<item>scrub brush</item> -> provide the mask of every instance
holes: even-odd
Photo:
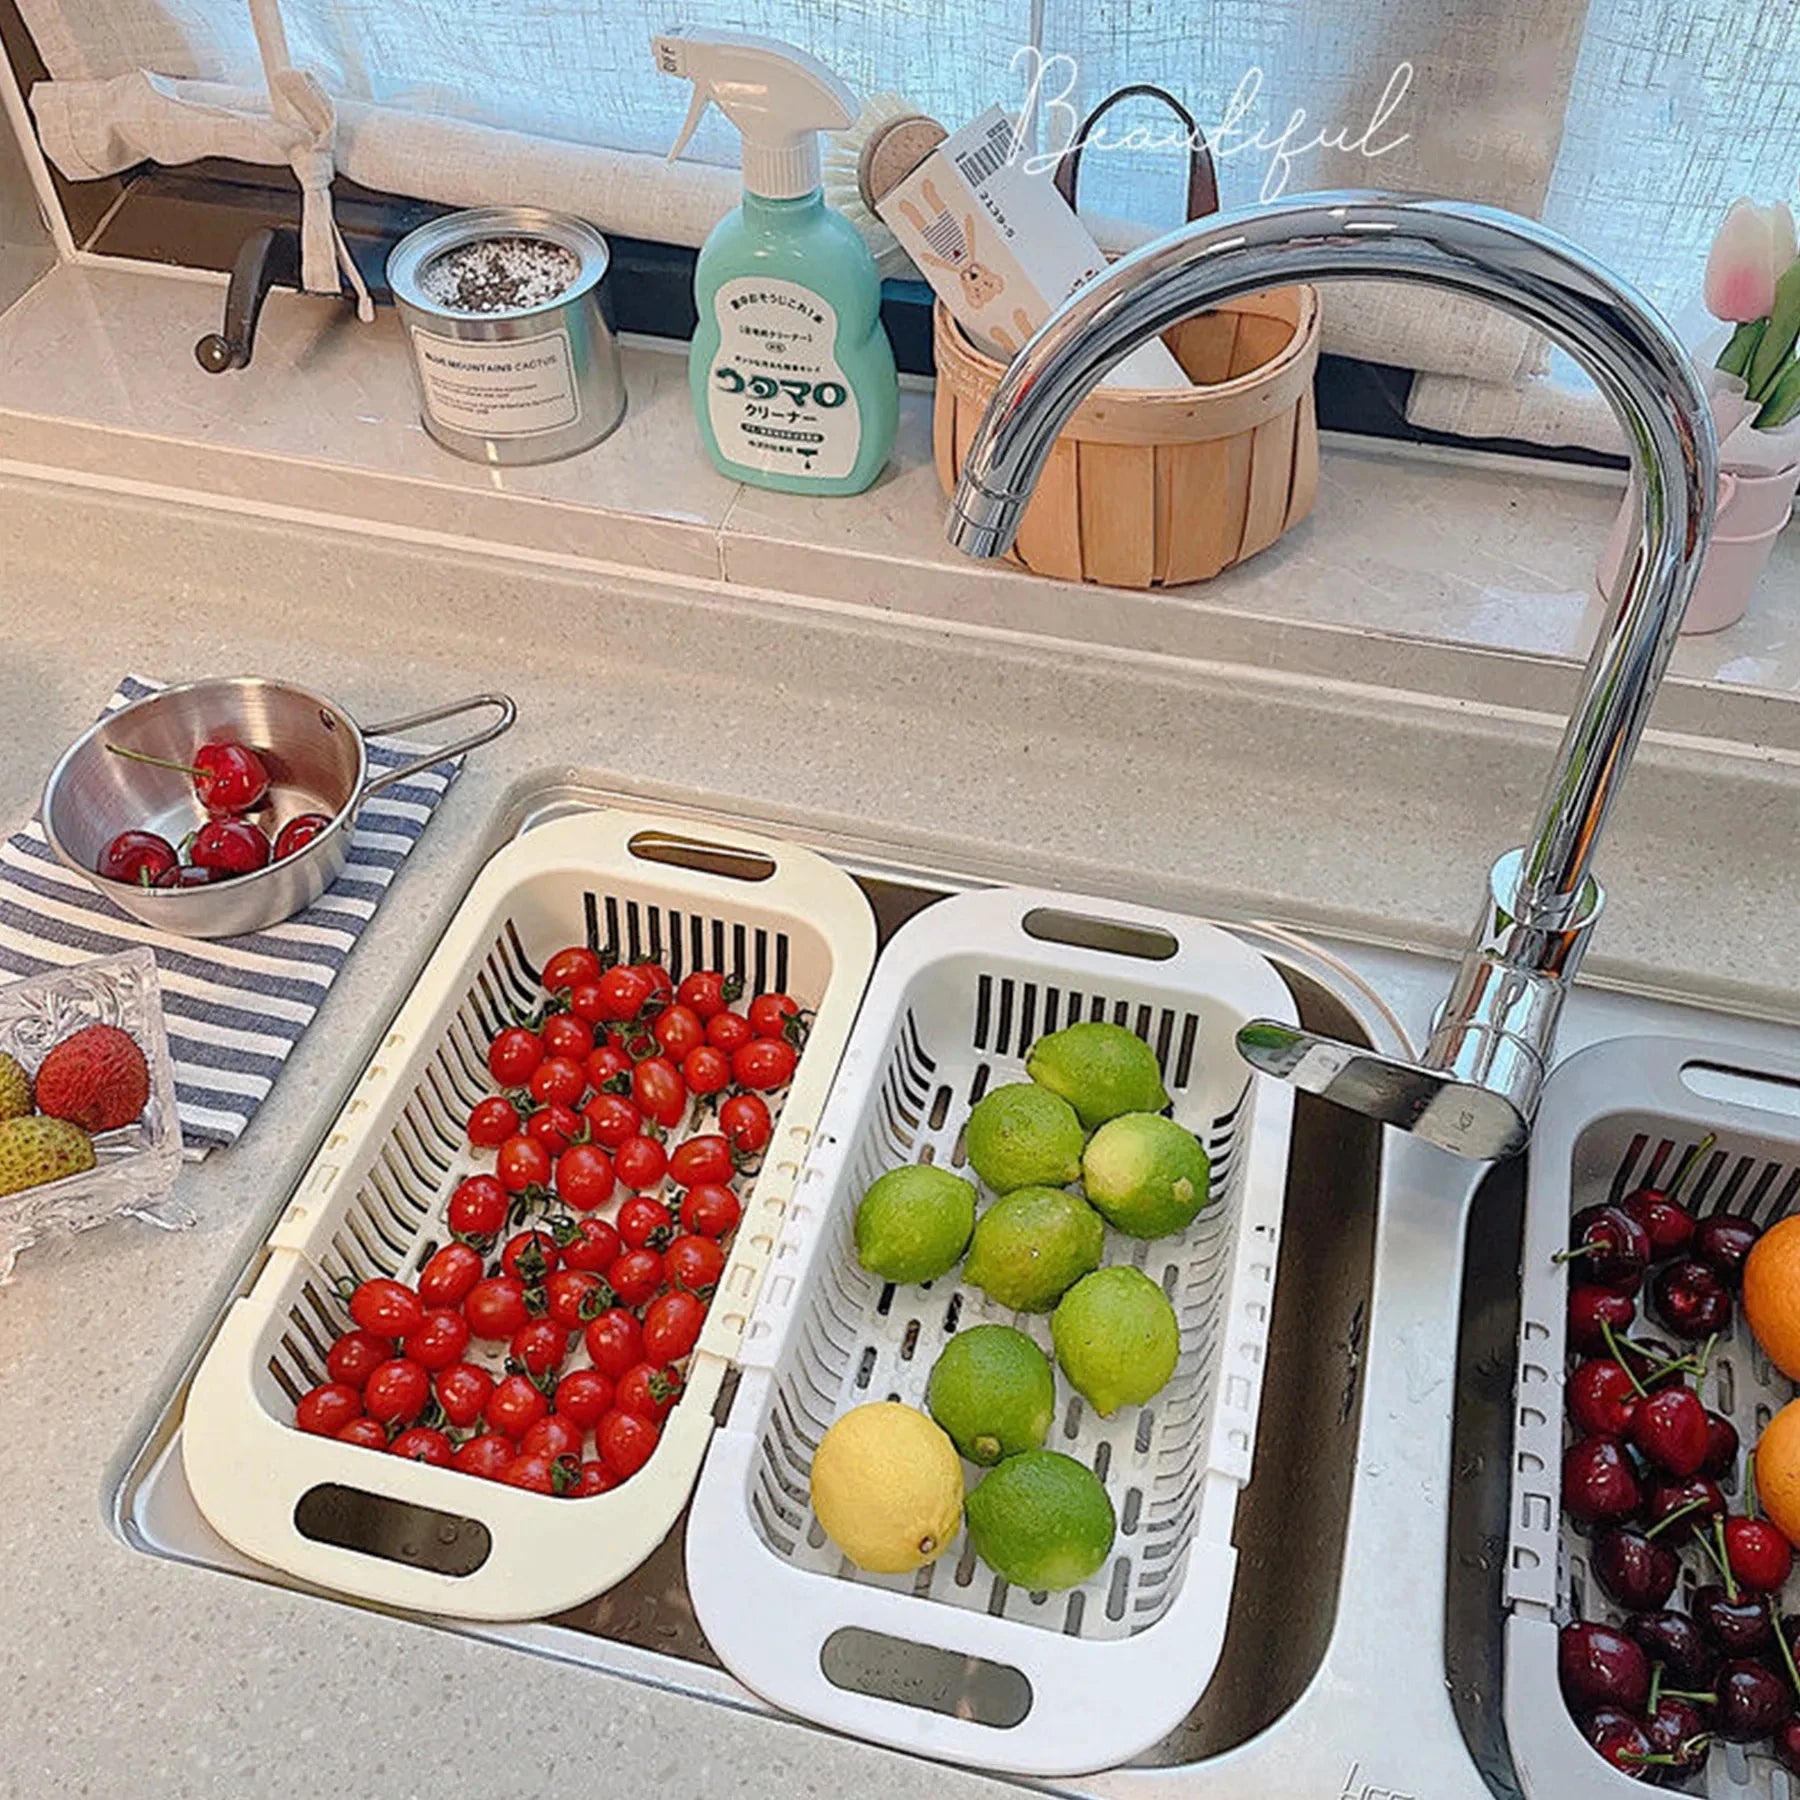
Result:
[[[823,182],[826,202],[858,230],[874,258],[883,278],[919,279],[918,269],[891,232],[866,201],[859,170],[867,146],[901,120],[921,118],[916,106],[895,93],[885,92],[866,98],[853,122],[842,131],[827,134],[823,166]]]

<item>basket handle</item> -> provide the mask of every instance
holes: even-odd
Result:
[[[1076,210],[1080,168],[1088,136],[1103,115],[1122,100],[1141,97],[1162,101],[1186,127],[1189,150],[1185,216],[1190,221],[1218,212],[1220,199],[1213,157],[1201,128],[1185,105],[1166,90],[1151,83],[1135,83],[1121,87],[1095,105],[1078,127],[1070,146],[1059,159],[1054,176],[1055,187],[1072,210]]]

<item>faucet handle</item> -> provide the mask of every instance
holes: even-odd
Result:
[[[1506,1095],[1448,1073],[1266,1019],[1256,1019],[1237,1032],[1238,1052],[1255,1068],[1323,1098],[1409,1132],[1458,1155],[1484,1161],[1508,1157],[1523,1148],[1529,1135],[1529,1119]]]

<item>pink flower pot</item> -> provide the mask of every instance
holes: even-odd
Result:
[[[1680,629],[1684,636],[1719,631],[1740,619],[1770,557],[1776,538],[1789,520],[1800,475],[1800,463],[1769,474],[1742,475],[1721,471],[1714,531]],[[1635,549],[1639,502],[1633,484],[1629,486],[1596,575],[1602,597],[1613,597],[1628,555]]]

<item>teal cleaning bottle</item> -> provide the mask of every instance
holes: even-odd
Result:
[[[651,45],[660,70],[694,82],[694,98],[671,157],[684,147],[708,105],[716,102],[742,134],[744,197],[740,207],[714,227],[700,254],[695,279],[698,322],[690,353],[690,386],[701,433],[714,463],[725,476],[794,493],[854,494],[870,486],[890,457],[897,422],[898,390],[892,351],[879,315],[880,284],[873,257],[855,228],[824,203],[817,132],[849,125],[857,110],[850,92],[818,60],[775,40],[728,32],[697,31],[656,37]]]

